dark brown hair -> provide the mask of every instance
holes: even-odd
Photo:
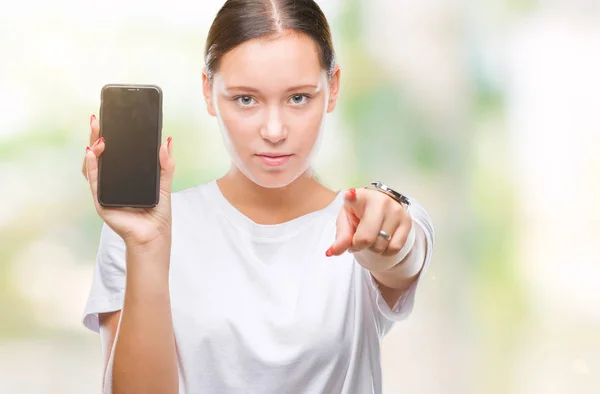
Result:
[[[289,29],[307,35],[315,41],[318,49],[321,66],[331,76],[335,63],[335,56],[329,24],[324,14],[314,0],[227,0],[218,13],[211,27],[207,38],[205,56],[207,74],[210,79],[218,71],[221,58],[228,52],[240,44],[253,39],[271,36]]]

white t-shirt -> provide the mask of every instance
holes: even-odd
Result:
[[[380,355],[381,340],[395,322],[405,318],[412,310],[417,281],[401,298],[393,311],[384,301],[371,274],[358,264],[351,253],[329,258],[324,255],[335,238],[337,216],[343,203],[343,192],[325,208],[282,224],[260,225],[247,218],[223,197],[216,182],[172,193],[172,247],[170,269],[170,289],[173,324],[177,347],[180,394],[288,394],[338,394],[379,394],[382,390]],[[99,331],[98,313],[121,310],[124,299],[126,267],[124,242],[105,224],[102,231],[91,291],[84,313],[83,323],[90,330]],[[410,209],[414,222],[424,229],[429,247],[425,268],[429,263],[433,240],[433,228],[427,212],[413,199]]]

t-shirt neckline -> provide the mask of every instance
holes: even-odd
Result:
[[[233,226],[246,233],[256,240],[271,241],[275,241],[290,238],[296,234],[313,220],[324,215],[337,215],[336,208],[339,209],[340,205],[340,200],[343,196],[343,192],[339,191],[333,201],[323,208],[282,223],[276,224],[260,224],[255,222],[240,211],[227,200],[221,191],[216,180],[211,180],[208,185],[208,190],[224,216]]]

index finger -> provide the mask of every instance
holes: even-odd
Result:
[[[88,181],[96,208],[101,209],[98,201],[97,192],[98,170],[97,157],[95,153],[88,146],[86,149],[85,161],[86,163],[87,177]]]
[[[98,140],[100,131],[99,123],[94,113],[90,117],[90,126],[91,130],[90,135],[90,139],[89,146],[91,146]]]
[[[334,241],[330,248],[327,250],[326,254],[329,258],[333,255],[338,256],[344,253],[352,244],[353,237],[354,233],[354,226],[351,222],[351,220],[348,216],[348,214],[344,208],[342,208],[339,213],[336,222],[336,236]]]
[[[90,138],[89,147],[93,147],[95,142],[98,140],[100,131],[99,128],[99,123],[94,113],[90,117]],[[82,165],[81,171],[84,177],[87,179],[88,177],[86,165],[86,159],[84,158]]]

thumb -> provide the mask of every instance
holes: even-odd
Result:
[[[362,190],[358,189],[351,188],[345,192],[344,197],[344,206],[351,217],[362,218],[366,207],[366,201],[365,196]]]
[[[355,229],[351,222],[346,209],[342,207],[338,216],[336,223],[336,237],[334,242],[331,246],[327,251],[326,254],[328,257],[341,255],[351,247]]]
[[[175,164],[173,159],[171,155],[171,147],[172,137],[169,137],[166,142],[161,145],[159,152],[159,159],[161,168],[160,179],[160,186],[161,192],[169,194],[171,191],[171,187],[175,168]]]

